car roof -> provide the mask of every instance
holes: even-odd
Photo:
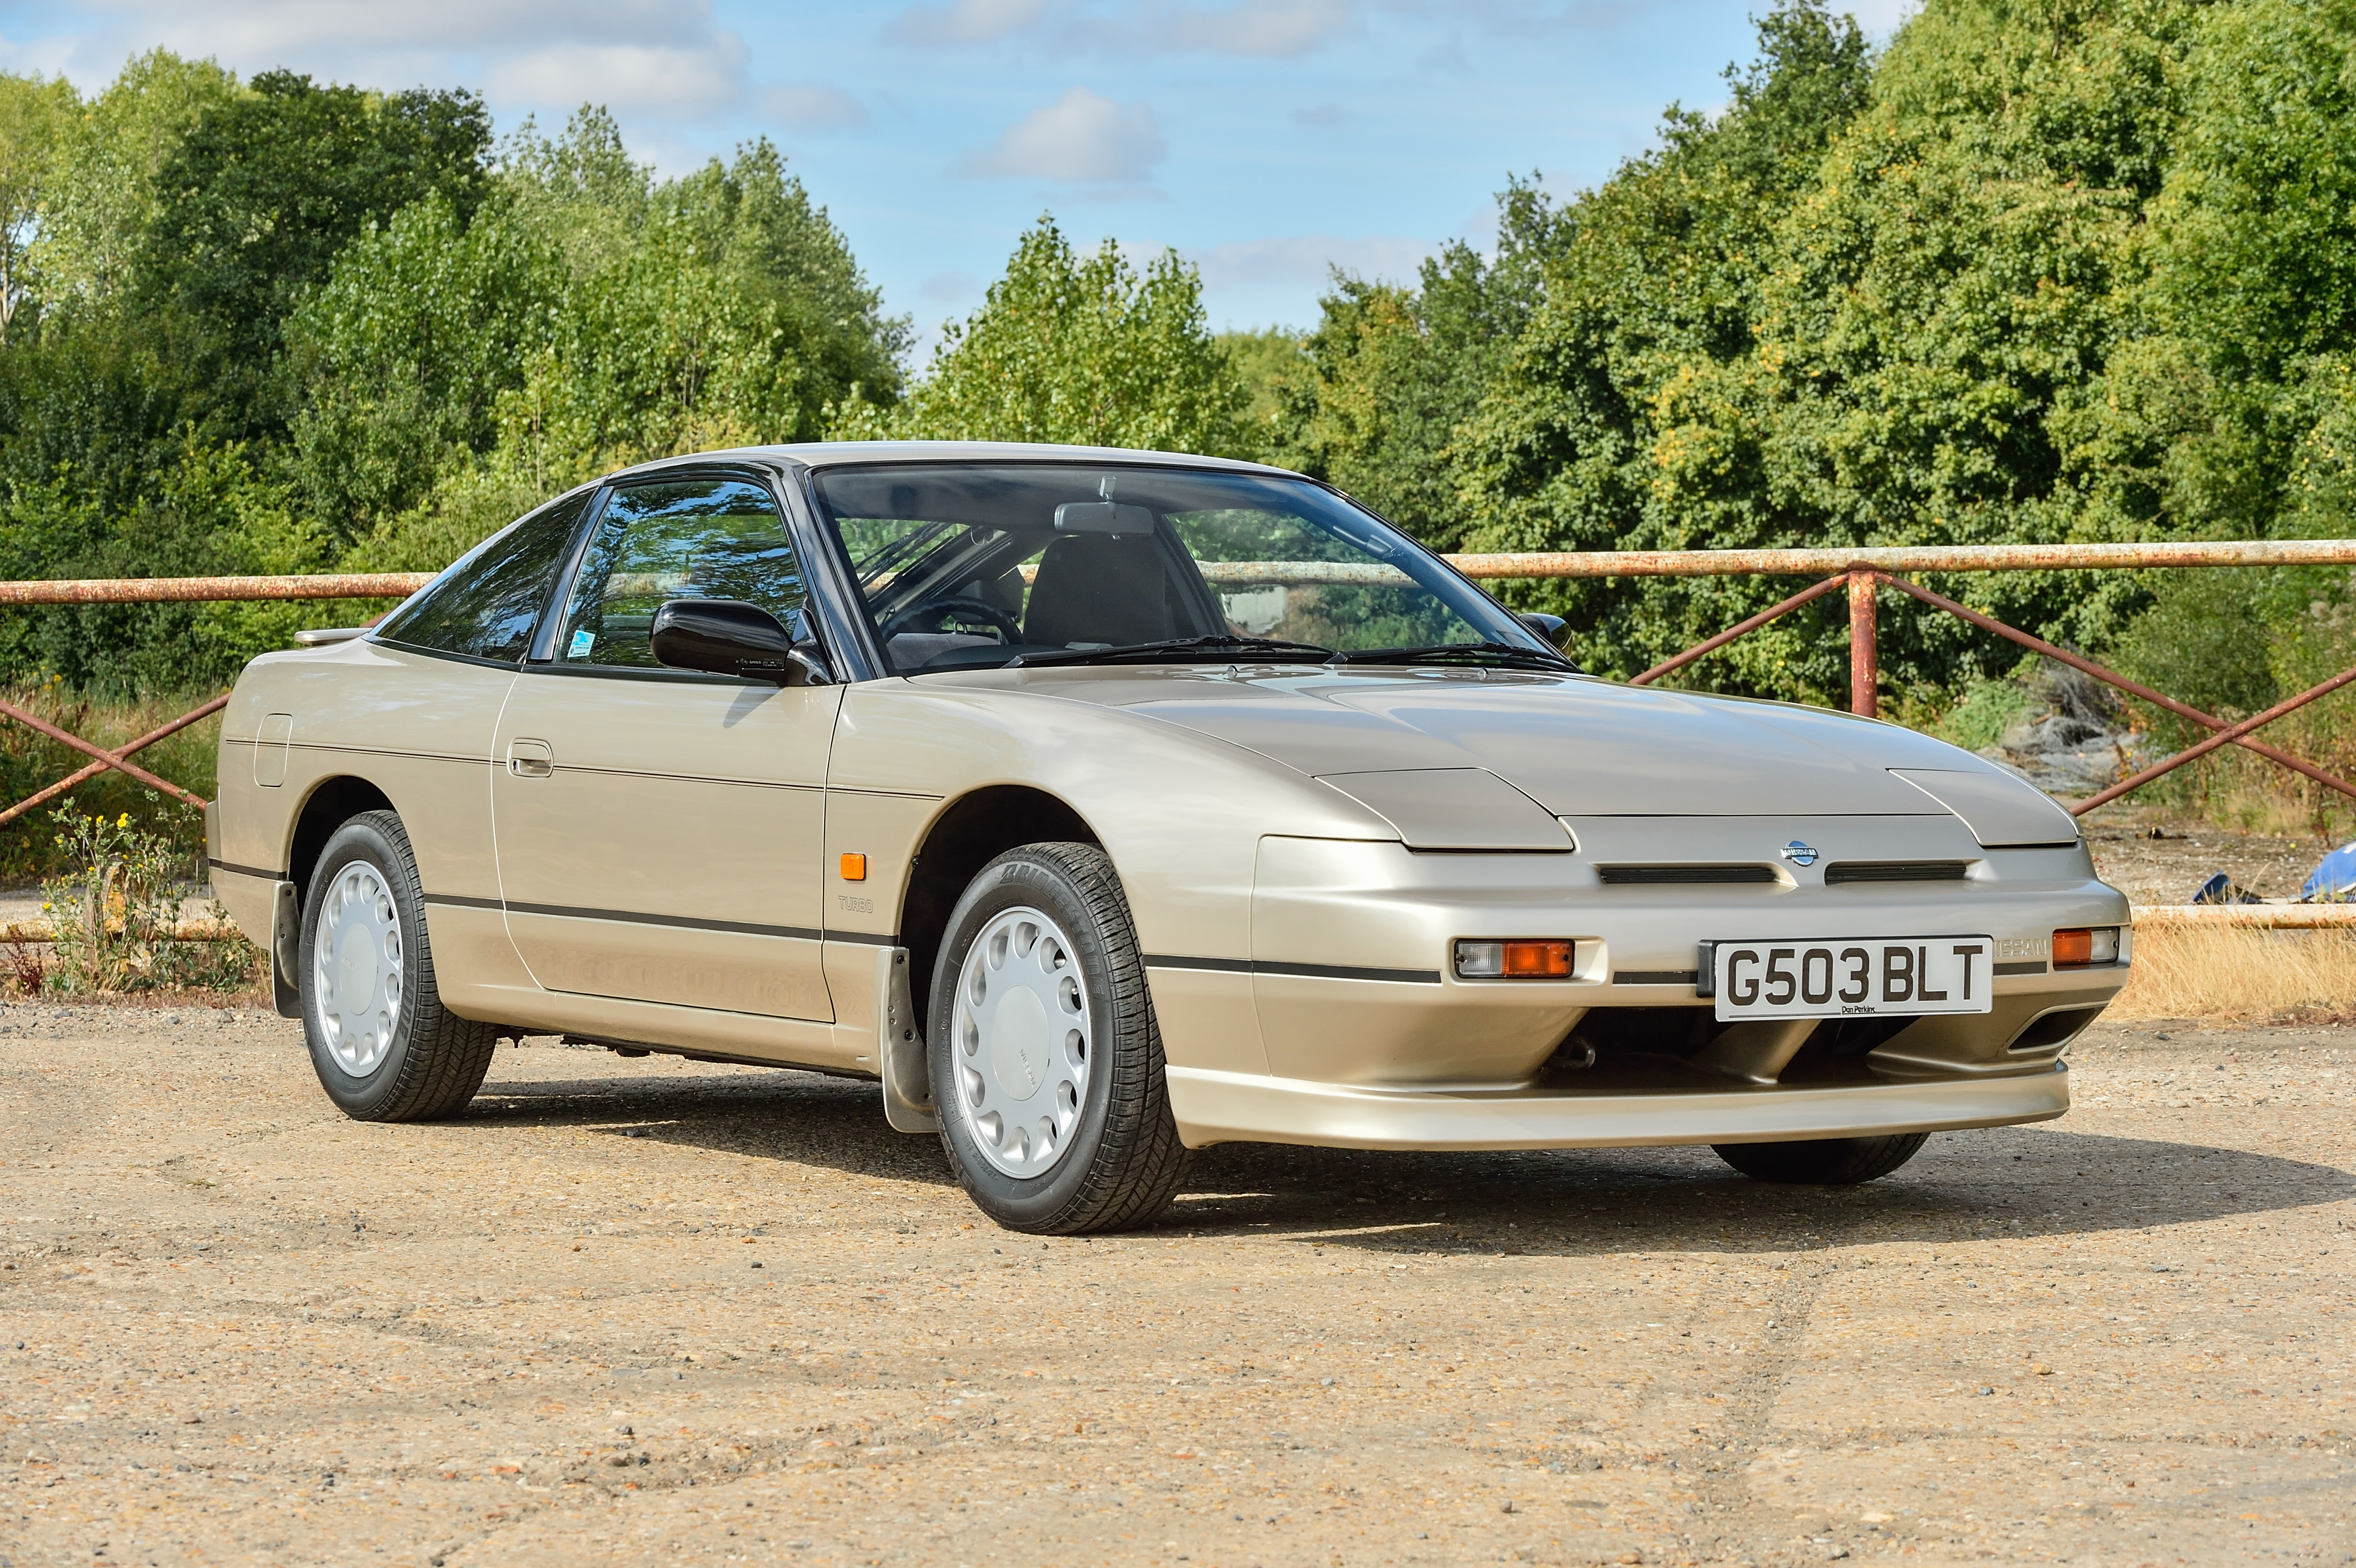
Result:
[[[617,472],[614,478],[715,461],[745,460],[790,463],[814,469],[879,463],[1075,462],[1101,464],[1122,463],[1295,476],[1293,471],[1255,463],[1195,454],[1108,447],[1003,442],[919,441],[883,441],[785,443],[723,449],[652,461]]]

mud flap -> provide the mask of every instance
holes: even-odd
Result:
[[[279,1016],[292,1019],[301,1018],[297,968],[301,912],[299,894],[295,883],[281,880],[274,884],[270,949],[272,983],[274,1007]]]
[[[877,1054],[887,1122],[895,1130],[910,1134],[937,1133],[940,1125],[932,1099],[925,1040],[915,1015],[910,987],[908,953],[905,948],[879,949],[876,959],[874,1014],[877,1030]]]

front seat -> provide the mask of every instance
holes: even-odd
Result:
[[[1168,600],[1165,566],[1157,539],[1150,534],[1076,536],[1056,539],[1043,554],[1032,588],[1024,625],[1025,641],[1056,647],[1082,643],[1125,645],[1168,639],[1175,635]]]

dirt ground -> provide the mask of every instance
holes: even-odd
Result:
[[[541,1045],[506,1049],[466,1120],[401,1127],[348,1123],[318,1093],[294,1028],[266,1014],[0,1007],[5,1221],[0,1284],[0,1563],[1808,1563],[1837,1558],[2148,1564],[2356,1561],[2356,1244],[2350,1086],[2356,1030],[2106,1029],[2076,1051],[2078,1109],[2053,1125],[1942,1136],[1896,1177],[1859,1189],[1772,1189],[1738,1179],[1706,1151],[1384,1156],[1234,1146],[1204,1152],[1168,1223],[1125,1238],[1043,1242],[992,1230],[949,1183],[937,1145],[887,1131],[871,1085]]]
[[[2271,900],[2297,900],[2307,877],[2336,843],[2312,837],[2286,837],[2248,833],[2207,823],[2116,815],[2115,819],[2088,820],[2083,828],[2101,876],[2138,904],[2184,904],[2212,873],[2225,870],[2241,888]]]

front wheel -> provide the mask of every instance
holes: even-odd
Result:
[[[1923,1147],[1929,1134],[1918,1133],[1879,1136],[1714,1145],[1714,1153],[1740,1172],[1755,1179],[1776,1182],[1835,1185],[1857,1184],[1884,1177],[1907,1162]]]
[[[927,1024],[931,1078],[945,1147],[969,1196],[993,1220],[1010,1229],[1041,1234],[1077,1234],[1141,1225],[1162,1211],[1175,1190],[1184,1156],[1168,1103],[1164,1059],[1132,923],[1112,861],[1095,845],[1048,842],[1012,850],[984,866],[953,911],[934,973]]]
[[[375,810],[349,818],[329,839],[309,880],[300,931],[298,984],[306,1042],[320,1083],[331,1100],[350,1117],[368,1121],[411,1121],[452,1115],[471,1101],[487,1072],[498,1038],[496,1026],[459,1019],[440,1006],[414,857],[398,816]]]

